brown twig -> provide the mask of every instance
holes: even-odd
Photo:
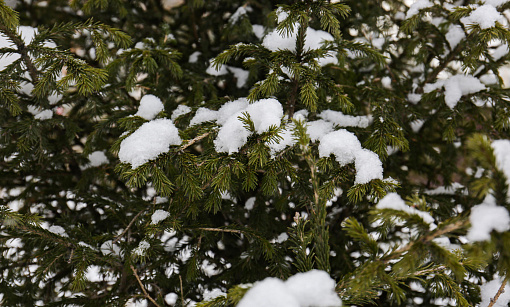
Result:
[[[211,132],[207,132],[203,134],[194,138],[194,139],[188,141],[185,145],[181,147],[180,151],[183,152],[184,150],[200,140],[206,137],[211,134]]]
[[[179,275],[180,285],[181,294],[181,298],[182,306],[185,306],[184,296],[183,289],[183,284],[181,275]]]
[[[201,227],[196,229],[207,231],[221,232],[225,232],[232,233],[242,234],[242,231],[234,229],[229,229],[213,228]]]
[[[133,272],[146,298],[150,300],[155,306],[160,307],[161,307],[148,293],[142,283],[138,275],[136,269],[132,266],[134,265],[130,265],[130,267]]]
[[[498,300],[502,293],[506,292],[505,291],[504,289],[507,283],[506,277],[502,283],[502,284],[493,298],[490,299],[490,302],[488,306],[486,307],[493,307],[497,300]]]
[[[145,209],[141,211],[131,220],[131,221],[121,234],[118,236],[113,240],[113,244],[116,244],[126,233],[135,221],[145,210]]]

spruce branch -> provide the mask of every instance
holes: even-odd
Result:
[[[131,263],[130,267],[138,282],[146,298],[150,300],[155,306],[160,307],[161,307],[148,293],[145,288],[138,275],[136,270],[132,264]]]
[[[21,57],[26,66],[30,76],[35,87],[39,80],[38,74],[40,74],[29,56],[27,47],[19,35],[17,35],[13,32],[9,28],[2,24],[0,24],[0,31],[4,33],[16,46]]]
[[[196,137],[190,140],[178,150],[182,153],[184,150],[197,142],[205,138],[211,134],[212,132],[210,131]]]

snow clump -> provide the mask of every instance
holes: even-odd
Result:
[[[141,240],[143,241],[140,241],[138,246],[133,250],[133,253],[136,255],[141,256],[145,255],[146,250],[152,245],[145,240]]]
[[[471,210],[470,218],[471,226],[467,234],[467,239],[473,242],[490,240],[490,233],[495,230],[501,233],[510,229],[510,217],[508,211],[503,206],[497,206],[494,196],[490,195],[487,195],[482,204],[474,206]]]
[[[182,141],[178,133],[178,130],[170,119],[162,118],[145,123],[134,132],[123,140],[120,145],[120,149],[118,155],[121,162],[131,164],[132,168],[134,169],[147,162],[158,157],[162,153],[168,151],[171,145],[180,145]]]
[[[424,92],[427,93],[431,92],[442,87],[445,89],[444,94],[445,98],[445,102],[450,109],[454,109],[460,100],[463,95],[473,94],[485,89],[485,86],[481,83],[479,79],[469,75],[455,75],[446,80],[440,80],[432,84],[426,84],[424,87]]]
[[[151,224],[155,225],[156,224],[169,217],[170,215],[167,211],[159,209],[152,214],[151,219]]]
[[[313,270],[305,273],[299,273],[291,277],[286,281],[269,277],[256,283],[245,295],[238,304],[238,307],[257,307],[261,306],[270,307],[332,307],[341,306],[342,302],[335,292],[335,282],[326,272],[318,270]]]
[[[496,26],[496,22],[501,23],[499,24],[505,25],[506,21],[504,17],[500,14],[494,6],[487,4],[478,7],[467,16],[460,19],[460,20],[465,26],[473,24],[478,25],[482,29],[487,29]]]
[[[157,114],[159,114],[164,108],[163,104],[159,98],[153,95],[149,94],[143,96],[140,102],[140,106],[136,114],[135,115],[143,118],[147,120],[151,120],[155,118]]]
[[[55,226],[55,225],[48,228],[48,231],[60,236],[64,237],[68,237],[68,234],[66,233],[64,228],[60,226]]]
[[[284,33],[279,33],[276,29],[266,35],[263,40],[262,45],[272,51],[284,50],[286,49],[292,52],[296,52],[297,27],[295,30],[288,35]],[[307,28],[305,44],[303,50],[305,52],[314,49],[319,49],[324,41],[335,41],[332,35],[324,31]],[[318,59],[319,65],[324,66],[328,64],[337,64],[336,52],[329,52],[326,56]]]
[[[405,212],[409,214],[416,215],[422,218],[425,223],[433,225],[435,219],[428,213],[409,206],[405,203],[403,199],[396,193],[389,193],[384,197],[382,198],[376,206],[377,209],[391,209]],[[433,227],[435,228],[435,224]]]
[[[180,105],[172,112],[171,116],[171,120],[174,121],[179,117],[183,115],[187,114],[193,110],[188,106],[184,105]]]
[[[331,154],[335,155],[336,159],[342,166],[350,163],[355,162],[356,172],[355,184],[365,184],[374,179],[383,179],[383,170],[382,163],[377,154],[367,149],[363,149],[357,137],[352,133],[344,129],[343,129],[325,134],[320,140],[319,148],[319,157],[327,157]]]
[[[431,7],[434,5],[431,1],[427,0],[419,0],[412,4],[407,13],[405,18],[408,19],[419,13],[420,10],[423,9]]]
[[[96,167],[102,165],[102,164],[106,164],[109,162],[108,159],[103,151],[95,151],[88,155],[89,162],[90,161],[89,165],[92,167]]]
[[[496,164],[499,170],[505,175],[507,184],[510,185],[510,140],[503,139],[499,140],[494,140],[491,145],[496,160]],[[507,196],[510,200],[510,191],[509,189]]]

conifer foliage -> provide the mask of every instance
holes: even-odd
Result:
[[[245,0],[132,0],[78,0],[66,1],[0,0],[0,298],[1,306],[435,306],[507,306],[510,301],[510,212],[510,104],[507,67],[510,38],[509,15],[510,1],[502,0],[344,0]]]

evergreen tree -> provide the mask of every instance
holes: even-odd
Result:
[[[0,268],[0,305],[7,306],[340,306],[404,306],[507,306],[510,301],[505,286],[510,276],[510,240],[509,191],[510,175],[509,92],[504,83],[510,37],[508,21],[509,0],[332,1],[270,0],[169,0],[153,1],[92,0],[0,1]]]

